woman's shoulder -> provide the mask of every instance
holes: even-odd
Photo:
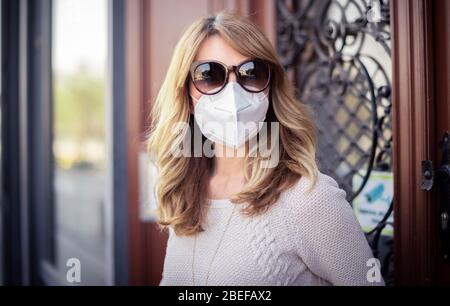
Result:
[[[296,184],[282,194],[282,198],[285,202],[289,202],[295,205],[299,205],[303,204],[307,206],[314,205],[319,205],[316,203],[327,203],[345,200],[346,196],[346,191],[342,189],[334,178],[319,171],[315,180],[311,178],[304,176],[299,179]]]
[[[279,206],[286,217],[296,224],[315,222],[317,224],[326,219],[331,223],[342,221],[348,221],[353,222],[354,214],[352,209],[349,203],[346,199],[346,191],[340,188],[336,180],[330,176],[319,172],[315,181],[307,177],[303,177],[292,187],[281,194],[280,199],[281,202]]]
[[[297,184],[284,193],[282,204],[284,219],[291,247],[295,249],[311,271],[317,275],[333,284],[342,285],[372,285],[366,281],[367,268],[366,264],[373,256],[364,234],[350,204],[346,199],[346,192],[340,187],[334,178],[319,172],[315,186],[308,192],[312,180],[305,178],[300,179]]]

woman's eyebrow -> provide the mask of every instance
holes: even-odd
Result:
[[[201,59],[197,60],[197,59],[192,62],[195,63],[199,63],[212,61],[210,62],[218,62],[223,64],[229,67],[230,66],[238,66],[243,63],[244,63],[253,59],[254,58],[249,57],[230,65],[221,60],[215,59],[210,59],[212,58],[206,59]]]

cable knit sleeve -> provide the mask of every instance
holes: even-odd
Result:
[[[288,209],[286,217],[292,246],[312,273],[334,285],[384,285],[383,278],[378,282],[370,282],[367,276],[370,269],[374,267],[379,270],[377,266],[369,264],[374,262],[373,254],[357,219],[350,205],[346,200],[346,192],[338,187],[337,182],[329,176],[319,173],[317,184],[311,192],[307,194],[308,180],[302,178],[293,192],[287,193],[286,202]]]

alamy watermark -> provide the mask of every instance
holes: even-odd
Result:
[[[368,21],[371,23],[378,23],[382,21],[381,8],[380,2],[376,0],[371,0],[369,6],[370,4],[370,10],[368,11],[366,16]]]
[[[381,267],[380,260],[376,258],[371,258],[366,262],[366,266],[370,268],[367,272],[366,277],[367,281],[371,283],[378,283],[382,282]]]
[[[202,131],[194,126],[193,132],[189,123],[179,122],[172,127],[171,132],[177,136],[171,147],[171,154],[175,157],[200,157],[205,156],[209,158],[216,157],[262,157],[261,168],[273,168],[277,166],[280,158],[279,149],[279,122],[270,122],[270,130],[267,122],[254,123],[256,122],[242,123],[242,122],[222,124],[209,122],[202,126]],[[219,143],[223,145],[223,150],[219,150],[215,149],[214,143]],[[202,135],[206,136],[207,140],[203,142]]]
[[[68,267],[68,269],[66,273],[66,278],[67,282],[72,283],[80,283],[81,281],[81,263],[79,259],[77,258],[69,258],[66,263],[66,267]]]

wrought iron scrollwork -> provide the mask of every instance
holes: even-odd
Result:
[[[278,0],[277,5],[277,47],[280,60],[294,80],[299,90],[299,99],[310,105],[313,111],[318,137],[318,145],[317,158],[321,171],[335,177],[342,188],[346,190],[348,199],[350,203],[359,195],[368,181],[373,170],[384,171],[391,171],[392,165],[391,77],[390,36],[390,13],[388,0]],[[381,221],[367,236],[376,256],[383,259],[382,272],[387,283],[392,282],[392,239],[387,241],[380,247],[382,229],[389,225],[388,219],[392,212],[392,204]],[[380,249],[385,250],[384,255],[380,256]]]

